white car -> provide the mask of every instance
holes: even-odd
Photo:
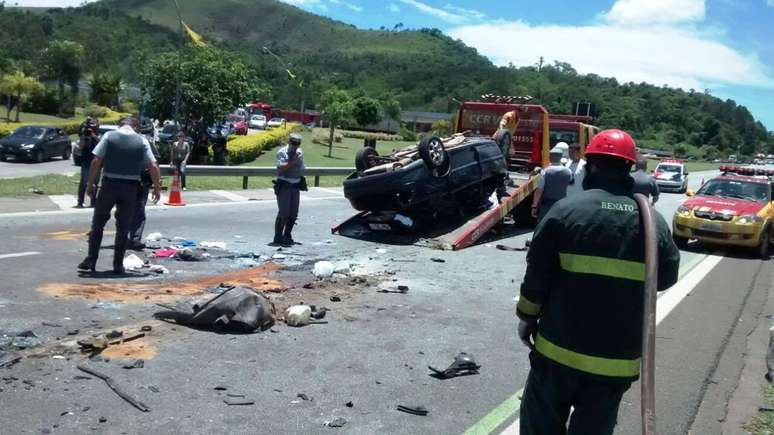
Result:
[[[249,128],[254,129],[265,129],[267,126],[267,118],[263,115],[252,115],[249,120],[248,124]]]
[[[282,127],[286,124],[286,120],[283,118],[271,118],[273,119],[269,120],[266,126],[267,129],[277,128]]]
[[[655,169],[653,174],[660,191],[671,191],[681,193],[686,193],[688,184],[688,172],[683,160],[670,159],[668,160],[662,160]]]

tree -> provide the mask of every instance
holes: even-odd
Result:
[[[122,77],[116,72],[94,72],[88,80],[88,84],[91,89],[91,101],[101,106],[108,106],[115,109],[119,104],[119,95],[124,87],[124,83]]]
[[[7,113],[6,118],[10,120],[10,114],[12,106],[11,102],[13,97],[16,101],[16,111],[15,122],[20,122],[20,110],[22,102],[26,100],[30,95],[42,92],[46,88],[36,78],[28,76],[20,71],[4,75],[0,80],[0,93],[7,95]]]
[[[54,40],[49,43],[42,53],[42,62],[48,78],[56,80],[58,84],[58,93],[60,112],[64,112],[64,92],[65,84],[69,84],[73,98],[77,93],[77,88],[81,73],[81,66],[84,53],[84,47],[76,42],[65,40]],[[74,104],[72,108],[74,112]]]
[[[351,117],[353,109],[352,99],[346,91],[335,88],[331,88],[322,94],[320,102],[322,116],[330,125],[328,157],[332,157],[332,150],[336,125]]]
[[[382,118],[380,105],[375,99],[365,96],[361,96],[353,100],[352,105],[352,116],[360,127],[372,124],[376,124],[380,122]]]
[[[182,49],[180,69],[181,94],[180,113],[183,126],[188,127],[196,123],[200,126],[212,124],[246,101],[248,95],[257,89],[250,79],[248,68],[235,56],[208,48],[188,45]],[[178,72],[178,56],[172,53],[163,53],[150,60],[140,79],[140,87],[144,100],[143,109],[154,117],[161,119],[172,119],[175,113],[176,79]]]

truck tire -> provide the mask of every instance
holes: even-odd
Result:
[[[500,129],[493,135],[493,139],[499,146],[503,155],[507,162],[509,160],[512,143],[512,136],[509,131],[504,129]]]
[[[758,249],[758,253],[761,259],[768,260],[770,256],[770,246],[771,242],[770,233],[770,227],[765,227],[761,235],[760,243]]]
[[[437,177],[445,176],[448,172],[449,166],[449,159],[448,154],[441,139],[434,136],[422,140],[418,146],[418,151],[420,156],[429,170]]]
[[[673,239],[677,247],[682,250],[686,249],[688,245],[688,239],[684,237],[673,235]]]
[[[363,172],[375,166],[375,158],[379,156],[378,152],[374,149],[370,147],[362,147],[357,153],[355,159],[355,165],[357,172]]]

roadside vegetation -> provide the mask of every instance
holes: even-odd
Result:
[[[746,430],[753,435],[774,435],[774,412],[770,410],[760,410],[757,416],[745,426]],[[774,407],[774,385],[767,384],[764,389],[764,397],[768,408]]]

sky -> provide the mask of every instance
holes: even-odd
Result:
[[[634,81],[709,92],[720,98],[730,98],[745,106],[770,130],[774,130],[774,39],[774,0],[558,0],[549,1],[501,0],[473,1],[453,0],[280,0],[286,3],[363,28],[393,28],[401,23],[404,28],[435,27],[475,48],[497,65],[534,65],[542,55],[547,62],[559,61],[571,63],[579,72],[617,78],[621,82]],[[6,5],[33,6],[76,6],[83,0],[10,0]]]

